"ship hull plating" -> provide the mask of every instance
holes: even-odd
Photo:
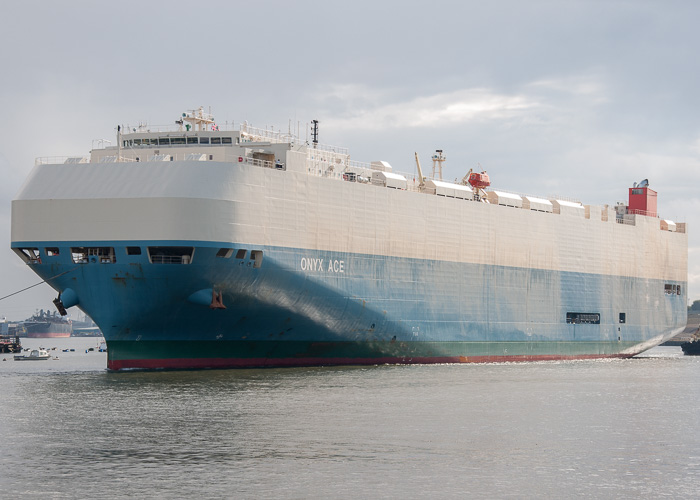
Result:
[[[35,264],[33,269],[46,278],[68,271],[53,281],[60,290],[70,288],[80,299],[80,305],[100,326],[109,347],[108,367],[117,370],[127,368],[201,368],[298,366],[354,364],[519,361],[629,357],[672,337],[685,326],[684,306],[677,296],[664,293],[664,283],[659,280],[436,261],[258,246],[265,258],[259,268],[247,250],[245,259],[235,258],[235,250],[247,245],[229,243],[231,257],[221,258],[223,242],[205,246],[200,242],[142,242],[115,245],[116,262],[72,263],[69,250],[77,243],[45,242],[62,250],[51,264]],[[194,247],[193,260],[190,264],[150,263],[147,248],[167,246]],[[216,292],[224,308],[213,308],[214,302],[191,301],[200,290]],[[580,323],[571,320],[571,313],[598,314],[598,322]],[[127,255],[126,247],[144,248],[140,255]]]

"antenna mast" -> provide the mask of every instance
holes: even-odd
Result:
[[[318,120],[312,120],[312,140],[314,149],[316,149],[318,144]]]
[[[187,122],[186,129],[189,131],[191,127],[193,130],[207,130],[210,125],[213,131],[215,122],[211,113],[204,113],[203,108],[201,106],[196,110],[190,110],[186,113],[182,113],[182,118],[175,123],[179,123],[183,120]]]
[[[122,142],[121,139],[121,125],[118,125],[117,130],[117,144],[118,148],[117,161],[121,163],[121,146]]]

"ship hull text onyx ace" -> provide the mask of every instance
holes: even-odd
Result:
[[[173,130],[120,127],[117,146],[91,150],[90,158],[40,159],[12,204],[12,247],[28,266],[59,292],[58,308],[79,307],[97,323],[108,342],[108,368],[189,368],[493,361],[629,357],[661,343],[683,329],[686,323],[687,237],[685,225],[656,217],[656,194],[646,185],[633,187],[629,206],[591,206],[562,200],[520,196],[500,191],[485,191],[487,174],[466,175],[463,184],[419,176],[417,182],[394,172],[386,162],[360,163],[351,160],[346,150],[305,143],[293,136],[242,125],[239,130],[220,130],[202,109],[184,114]]]
[[[344,273],[345,263],[343,260],[329,260],[326,267],[324,264],[324,259],[308,258],[302,257],[300,261],[300,267],[302,271],[317,272],[322,272],[326,271],[330,273],[334,272],[337,273]]]

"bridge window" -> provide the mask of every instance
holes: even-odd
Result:
[[[141,247],[140,247],[128,246],[130,247],[126,247],[126,251],[127,255],[141,255],[142,253]]]
[[[47,256],[51,257],[59,255],[59,249],[56,247],[46,247],[45,250]]]

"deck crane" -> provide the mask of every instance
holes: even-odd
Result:
[[[418,189],[422,192],[425,186],[425,179],[423,176],[421,167],[419,159],[417,152],[415,152],[415,156],[418,173],[419,178],[419,182]]]

